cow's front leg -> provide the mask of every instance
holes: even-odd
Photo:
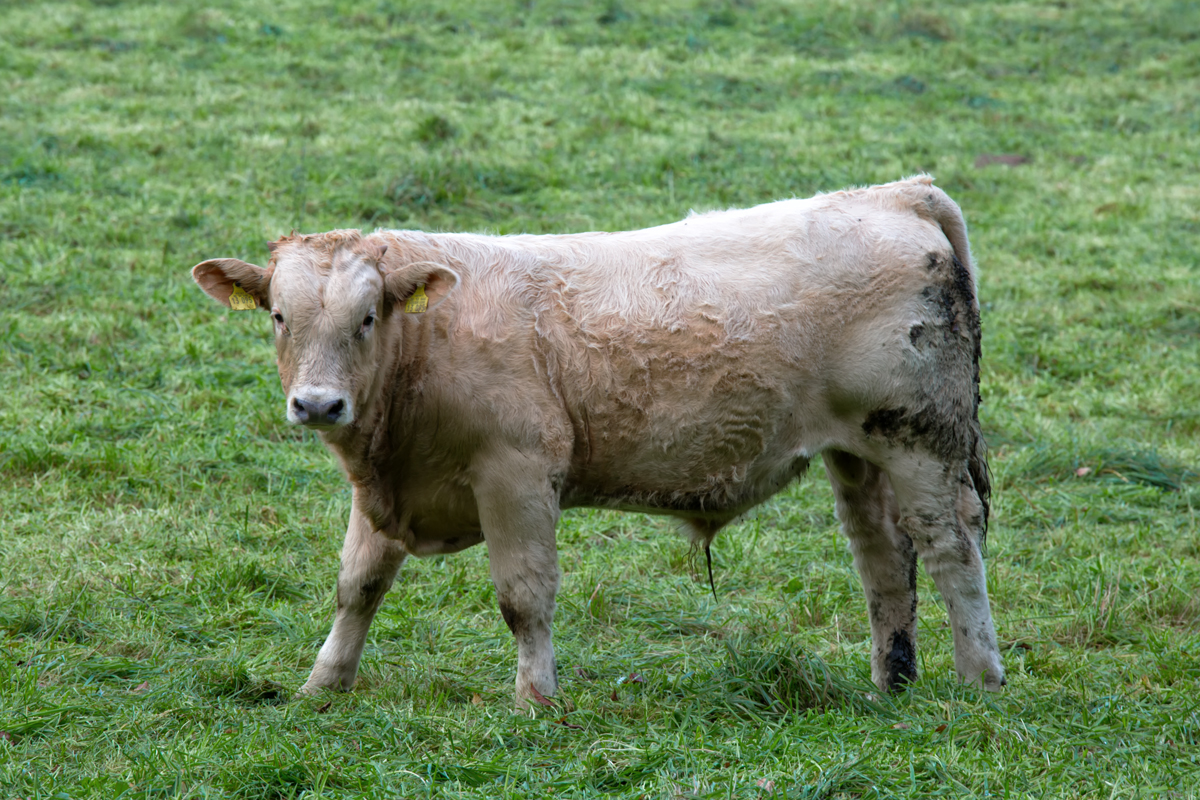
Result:
[[[488,548],[491,577],[496,589],[501,614],[517,641],[516,705],[521,709],[528,708],[528,700],[539,694],[548,697],[557,691],[557,675],[551,636],[551,626],[559,580],[555,535],[559,510],[557,497],[551,486],[548,469],[539,459],[520,453],[511,452],[489,458],[475,468],[474,485],[482,527]]]
[[[400,543],[383,535],[358,511],[357,500],[352,508],[341,557],[341,564],[337,585],[337,610],[332,630],[320,650],[309,678],[300,690],[299,694],[314,694],[323,689],[349,690],[355,682],[360,659],[370,625],[406,556],[406,552]]]

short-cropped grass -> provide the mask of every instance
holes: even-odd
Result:
[[[1172,0],[929,3],[772,0],[564,3],[33,0],[0,4],[0,798],[626,797],[631,798],[1200,797],[1200,6]],[[921,577],[920,680],[901,696],[882,696],[869,686],[867,613],[821,468],[723,534],[714,547],[717,600],[709,594],[705,569],[667,520],[586,510],[567,512],[560,529],[563,581],[556,627],[562,694],[530,717],[511,712],[515,648],[496,608],[483,549],[408,564],[375,624],[355,692],[292,701],[331,622],[338,551],[350,500],[344,479],[313,436],[286,427],[265,317],[224,313],[193,286],[186,270],[208,256],[264,261],[264,242],[289,231],[382,226],[506,233],[619,229],[673,221],[686,213],[890,180],[927,170],[963,205],[980,269],[984,327],[983,412],[997,488],[986,565],[1010,685],[992,696],[956,684],[944,607]]]

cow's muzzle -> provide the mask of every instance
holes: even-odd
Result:
[[[328,428],[351,423],[353,416],[350,405],[344,397],[330,395],[319,391],[302,393],[298,392],[292,395],[288,403],[287,417],[290,422],[311,427]]]

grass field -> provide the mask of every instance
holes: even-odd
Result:
[[[633,798],[1200,797],[1200,3],[1171,1],[671,3],[141,2],[32,2],[0,4],[0,798],[628,797]],[[819,468],[716,541],[718,599],[668,521],[606,512],[570,511],[559,526],[563,582],[555,628],[562,686],[556,709],[524,717],[510,711],[515,648],[497,610],[483,549],[407,564],[375,624],[354,693],[290,702],[331,623],[337,555],[350,503],[346,483],[315,437],[286,426],[265,315],[226,315],[190,282],[189,267],[216,255],[265,262],[265,242],[289,231],[378,226],[501,232],[559,232],[648,226],[706,210],[889,180],[928,170],[965,210],[980,271],[984,329],[983,412],[997,482],[987,570],[1009,688],[992,696],[956,685],[943,605],[921,576],[920,681],[899,697],[870,690],[866,607]]]

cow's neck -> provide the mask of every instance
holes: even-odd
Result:
[[[408,438],[403,410],[396,400],[404,395],[410,379],[409,372],[412,365],[404,356],[401,346],[403,318],[394,318],[388,328],[388,341],[393,344],[381,348],[381,359],[372,377],[372,382],[353,424],[321,435],[323,441],[338,457],[354,488],[356,507],[371,520],[377,530],[388,532],[397,526],[398,510],[395,505],[396,472],[403,461],[395,456],[404,451]]]

